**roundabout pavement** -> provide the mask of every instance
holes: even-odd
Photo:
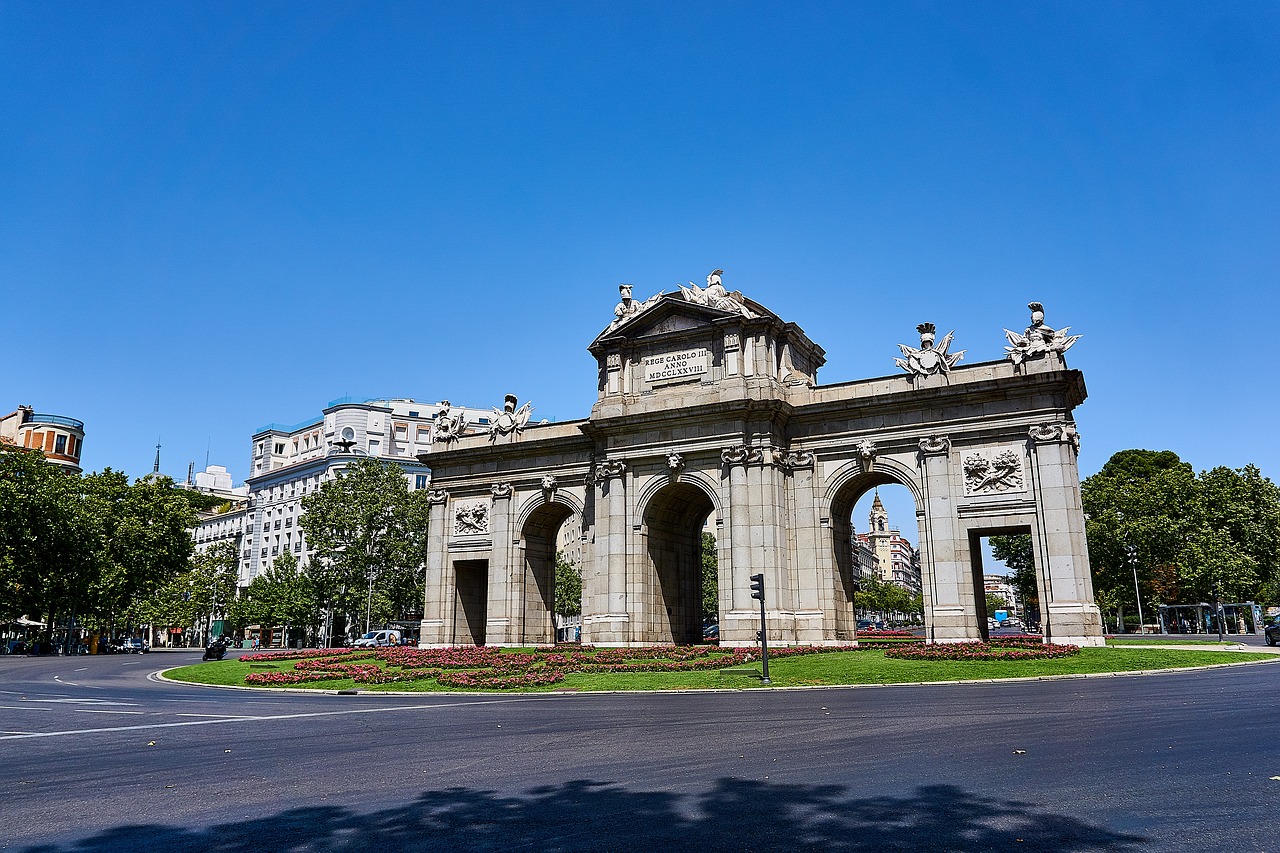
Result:
[[[8,779],[0,808],[0,850],[42,851],[503,850],[1020,850],[1280,850],[1280,752],[1273,747],[1280,727],[1280,667],[1248,666],[1138,677],[919,686],[909,690],[750,691],[733,693],[353,696],[208,690],[148,678],[160,669],[199,661],[200,650],[133,656],[0,659],[0,753]]]

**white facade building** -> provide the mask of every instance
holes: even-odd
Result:
[[[431,470],[417,455],[430,452],[442,427],[473,433],[488,426],[494,410],[453,406],[447,401],[428,403],[408,399],[341,399],[330,402],[319,417],[294,425],[268,424],[252,436],[251,476],[246,480],[250,495],[240,562],[240,585],[245,586],[268,568],[277,556],[291,551],[302,565],[310,555],[299,522],[302,500],[356,457],[370,457],[395,462],[404,470],[411,491],[429,487]]]

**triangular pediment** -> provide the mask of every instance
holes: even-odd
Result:
[[[739,316],[735,313],[685,301],[677,294],[663,296],[636,315],[605,329],[596,338],[596,343],[611,338],[635,339],[660,336],[713,325],[717,321]]]

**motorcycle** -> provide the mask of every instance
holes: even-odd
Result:
[[[207,661],[214,660],[219,661],[223,659],[228,647],[227,641],[224,638],[220,637],[210,642],[211,643],[205,648],[202,661]]]

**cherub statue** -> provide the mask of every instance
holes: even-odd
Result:
[[[1008,329],[1004,329],[1009,345],[1004,348],[1010,360],[1016,365],[1020,365],[1027,359],[1037,357],[1049,352],[1063,353],[1082,337],[1082,335],[1067,336],[1070,326],[1057,331],[1044,323],[1044,306],[1038,302],[1030,302],[1027,307],[1032,311],[1031,323],[1021,335]]]
[[[955,332],[949,332],[935,347],[935,336],[936,326],[932,323],[922,323],[917,326],[921,341],[921,345],[919,349],[900,344],[898,345],[904,357],[893,359],[896,365],[914,376],[927,376],[937,373],[947,374],[963,356],[966,351],[960,351],[953,354],[948,352]]]

